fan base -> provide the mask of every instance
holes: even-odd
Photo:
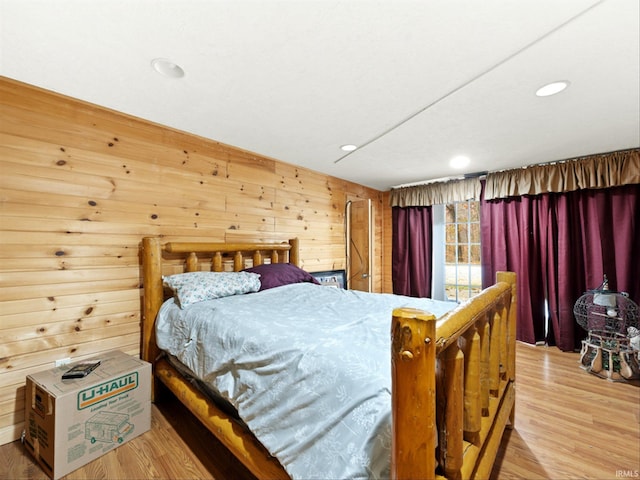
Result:
[[[580,360],[581,367],[590,373],[611,381],[621,381],[632,380],[640,378],[640,352],[636,351],[630,346],[628,337],[620,334],[598,331],[590,331],[587,339],[582,341],[582,346]]]

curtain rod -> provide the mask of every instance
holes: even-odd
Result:
[[[437,179],[429,180],[425,180],[416,182],[397,185],[390,188],[392,189],[396,189],[416,186],[427,185],[437,183],[445,183],[450,181],[463,180],[471,178],[482,178],[486,176],[488,172],[484,171],[482,172],[477,172],[465,174],[453,177],[445,177]]]
[[[558,164],[582,160],[595,157],[602,157],[617,153],[622,153],[638,151],[639,147],[633,147],[627,149],[604,152],[563,159],[553,160],[545,162],[536,163],[519,167],[510,168],[488,172],[487,171],[465,174],[453,177],[445,177],[437,179],[420,181],[412,183],[401,184],[396,186],[392,186],[391,189],[396,189],[416,186],[427,185],[434,183],[444,183],[450,181],[467,179],[468,178],[483,178],[490,173],[496,173],[520,170],[532,167]]]

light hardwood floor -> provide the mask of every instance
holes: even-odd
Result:
[[[506,432],[492,475],[492,479],[595,479],[640,478],[640,383],[613,383],[584,372],[578,365],[578,354],[561,352],[553,347],[537,347],[517,344],[517,392],[515,429]],[[152,430],[65,477],[69,480],[92,479],[216,479],[253,480],[252,476],[234,458],[227,454],[214,437],[201,427],[174,399],[170,398],[152,408]],[[0,479],[26,479],[43,480],[47,478],[18,441],[0,447]]]

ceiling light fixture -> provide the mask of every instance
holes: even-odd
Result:
[[[464,156],[460,155],[452,158],[449,163],[449,165],[453,168],[457,169],[461,169],[466,167],[470,164],[470,160],[469,157]]]
[[[169,60],[160,58],[155,58],[157,59],[152,60],[151,65],[154,69],[156,71],[162,75],[171,78],[179,78],[184,77],[185,73],[183,69],[180,66]]]
[[[569,86],[570,82],[568,81],[556,81],[543,86],[539,88],[536,92],[536,96],[543,97],[554,95],[563,91]]]
[[[340,149],[347,152],[351,152],[357,149],[358,147],[355,145],[351,144],[341,145]]]

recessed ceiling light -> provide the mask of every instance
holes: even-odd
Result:
[[[343,145],[339,148],[344,151],[349,152],[356,150],[358,148],[356,145],[350,144],[345,144],[347,145]]]
[[[180,66],[169,60],[160,58],[155,58],[151,63],[152,67],[159,73],[164,76],[172,78],[182,78],[185,74],[184,70]]]
[[[469,157],[464,156],[460,155],[455,157],[450,160],[449,165],[453,168],[460,169],[464,168],[469,165],[470,161]]]
[[[536,95],[540,97],[544,97],[554,95],[563,91],[569,86],[570,82],[568,81],[559,81],[553,82],[548,84],[541,87],[536,91]]]

